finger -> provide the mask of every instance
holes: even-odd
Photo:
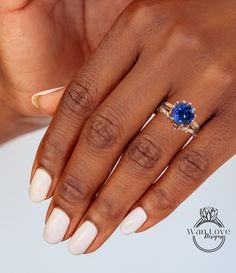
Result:
[[[136,43],[126,43],[130,40],[126,36],[131,34],[127,32],[123,35],[118,35],[119,39],[115,39],[113,34],[119,26],[117,26],[111,31],[109,36],[102,43],[96,52],[82,69],[80,70],[75,78],[65,91],[53,120],[48,129],[41,143],[33,166],[32,175],[33,178],[30,189],[30,196],[32,201],[39,202],[52,195],[54,188],[69,157],[73,148],[77,141],[81,130],[84,124],[89,117],[123,77],[127,74],[133,65],[137,57],[137,48]],[[129,47],[126,51],[122,49]]]
[[[227,116],[219,115],[214,118],[203,128],[201,130],[199,134],[184,150],[180,151],[173,161],[164,175],[153,185],[149,189],[136,204],[134,210],[126,217],[121,226],[121,230],[125,233],[129,232],[143,231],[154,225],[166,217],[172,212],[187,198],[214,172],[226,161],[234,155],[236,150],[235,132],[232,130],[233,122],[231,122]],[[145,215],[145,218],[141,215]]]
[[[149,63],[139,61],[126,78],[119,84],[108,98],[104,101],[87,122],[82,131],[78,142],[66,167],[59,181],[50,207],[48,213],[49,216],[53,209],[58,207],[70,217],[70,225],[66,234],[65,239],[71,236],[87,208],[97,192],[99,187],[104,183],[127,144],[141,128],[155,110],[156,105],[160,103],[169,91],[169,81],[161,72],[163,68],[161,65],[158,69],[153,70],[153,66]],[[54,232],[46,225],[46,240]],[[140,102],[143,98],[143,91],[145,88],[145,100],[140,108]],[[153,86],[159,87],[153,93]]]
[[[65,87],[57,87],[59,88],[55,88],[47,90],[37,93],[34,95],[33,95],[31,100],[34,107],[35,106],[38,110],[39,108],[40,112],[44,114],[49,116],[53,116],[58,106],[60,100],[64,93],[66,89]]]
[[[137,133],[166,94],[169,89],[169,81],[166,73],[167,69],[165,53],[162,57],[158,56],[159,66],[154,61],[153,57],[139,58],[132,69],[123,79],[106,99],[92,116],[87,121],[79,138],[79,140],[61,177],[54,193],[54,197],[47,214],[47,223],[45,229],[44,235],[47,242],[59,242],[68,238],[74,231],[80,219],[97,192],[99,186],[103,184],[128,141]],[[52,224],[55,217],[54,211],[60,208],[63,216],[67,215],[67,225],[69,221],[69,226],[67,230],[64,228],[64,233],[54,237],[57,226]],[[162,40],[158,37],[156,43],[155,52],[160,47],[159,42]],[[157,86],[155,92],[153,92],[153,86]],[[139,108],[141,100],[144,106]],[[130,39],[132,37],[128,37],[127,44]]]
[[[159,113],[148,125],[134,140],[129,146],[123,156],[120,162],[115,170],[106,182],[104,186],[99,190],[99,194],[94,201],[84,216],[79,228],[73,236],[70,245],[70,249],[73,254],[81,254],[81,247],[80,249],[81,226],[83,231],[84,222],[88,221],[94,225],[97,229],[96,237],[92,245],[89,247],[88,252],[96,250],[111,234],[116,228],[132,206],[142,195],[163,171],[175,155],[188,140],[189,136],[181,131],[174,131],[171,125],[163,114]],[[207,98],[203,102],[192,100],[200,112],[208,103],[208,113],[203,111],[201,116],[198,121],[202,125],[215,110],[213,101],[209,106]],[[176,101],[177,95],[181,100],[181,96],[187,92],[179,92],[167,100],[172,103]],[[199,85],[194,87],[198,89]]]

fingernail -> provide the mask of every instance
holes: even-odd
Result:
[[[31,182],[29,192],[29,196],[32,202],[40,202],[45,200],[46,198],[52,182],[52,178],[50,176],[45,170],[41,169],[37,169],[33,178]]]
[[[66,213],[60,209],[56,208],[55,208],[51,214],[46,224],[44,232],[44,238],[47,243],[52,244],[56,244],[62,241],[65,235],[70,223],[70,219]]]
[[[128,214],[122,222],[120,228],[122,233],[126,235],[128,235],[134,233],[144,224],[147,219],[147,215],[145,211],[140,207],[138,207],[136,208]]]
[[[43,91],[42,91],[33,95],[31,99],[31,101],[34,107],[35,106],[37,108],[39,108],[38,102],[38,98],[41,96],[43,96],[59,91],[65,88],[66,87],[60,87],[51,89]]]
[[[77,255],[84,254],[96,237],[97,235],[97,229],[95,225],[91,222],[90,221],[86,221],[80,226],[72,237],[69,244],[69,251],[70,251],[72,255]]]

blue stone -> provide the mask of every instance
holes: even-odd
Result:
[[[188,103],[184,102],[179,102],[181,103],[177,103],[173,108],[170,115],[172,119],[177,125],[181,125],[186,126],[190,124],[194,120],[195,116],[195,112],[192,106]]]

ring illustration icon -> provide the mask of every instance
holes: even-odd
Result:
[[[209,253],[215,252],[221,248],[225,244],[226,238],[230,234],[230,230],[225,228],[224,224],[219,220],[218,215],[218,209],[217,209],[213,207],[205,207],[201,209],[200,210],[200,219],[194,224],[193,228],[189,228],[187,229],[189,236],[191,234],[194,245],[200,250],[204,252]]]

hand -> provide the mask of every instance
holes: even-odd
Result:
[[[1,53],[0,112],[1,123],[0,132],[0,142],[32,129],[42,126],[42,114],[31,105],[31,96],[38,91],[61,86],[67,85],[77,70],[93,51],[108,30],[120,11],[127,5],[128,0],[124,1],[118,1],[109,10],[105,5],[107,1],[100,1],[100,5],[93,1],[88,1],[85,6],[83,0],[13,0],[9,1],[1,1],[0,6],[0,47]],[[87,13],[93,9],[94,13]],[[104,9],[99,12],[100,7]]]
[[[33,167],[30,194],[35,202],[53,196],[48,212],[44,238],[50,243],[57,243],[73,236],[69,246],[71,253],[76,254],[93,251],[101,246],[123,220],[121,228],[124,233],[140,232],[146,230],[166,217],[218,168],[236,152],[236,95],[235,88],[236,54],[235,50],[236,38],[236,2],[231,0],[223,1],[203,1],[200,5],[198,0],[182,1],[134,1],[119,18],[96,51],[78,73],[65,92],[54,117],[40,145]],[[172,130],[173,126],[163,113],[158,113],[145,128],[141,129],[152,114],[163,101],[174,104],[178,101],[191,101],[196,108],[198,116],[196,120],[201,128],[199,134],[183,149],[190,135],[180,130]],[[119,159],[118,164],[113,172],[114,167]]]

